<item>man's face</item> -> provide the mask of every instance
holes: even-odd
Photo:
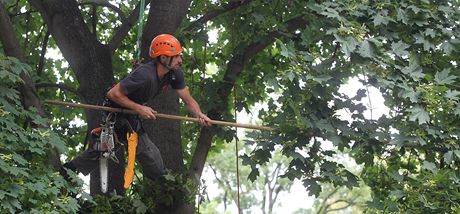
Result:
[[[175,70],[180,70],[181,68],[182,58],[181,54],[178,55],[170,57],[166,56],[162,57],[163,63],[168,66],[168,69]]]

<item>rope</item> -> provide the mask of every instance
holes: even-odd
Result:
[[[237,185],[237,202],[238,212],[239,214],[241,213],[240,204],[240,186],[239,167],[239,158],[238,153],[239,149],[238,146],[239,142],[238,135],[238,129],[239,128],[235,127],[236,136],[235,145],[236,167]],[[237,110],[236,106],[237,98],[236,90],[236,86],[235,84],[233,92],[234,94],[234,107],[235,121],[237,121]]]
[[[206,71],[206,61],[207,45],[208,41],[206,41],[204,46],[203,59],[203,67],[201,81],[201,97],[205,96],[204,95],[204,82]],[[198,202],[197,213],[200,214],[201,195],[200,189],[201,183],[201,181],[198,187]],[[205,3],[205,16],[208,12],[208,0],[206,0]],[[207,32],[207,23],[205,23],[204,26],[204,31]]]
[[[203,96],[204,86],[204,81],[206,73],[206,64],[207,58],[206,60],[207,54],[207,48],[208,40],[207,38],[204,45],[203,60],[203,68],[202,72],[201,87],[202,96]],[[206,0],[205,3],[205,16],[208,12],[208,0]],[[204,30],[206,33],[208,32],[207,23],[204,23]]]
[[[143,29],[144,12],[145,4],[145,0],[140,0],[139,16],[138,25],[137,37],[136,46],[136,54],[135,59],[138,63],[140,61],[141,49],[141,40]]]
[[[239,166],[238,150],[239,151],[238,145],[239,141],[238,136],[238,130],[235,126],[236,136],[235,146],[236,164],[237,186],[237,203],[238,213],[241,214],[240,199],[240,185]],[[234,51],[235,47],[235,33],[234,29],[235,19],[235,15],[233,15],[233,17],[231,25],[231,42],[232,48]],[[236,104],[237,102],[236,83],[233,88],[234,98],[234,107],[235,121],[237,121],[237,113]]]

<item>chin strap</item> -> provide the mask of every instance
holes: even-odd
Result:
[[[173,58],[174,57],[168,56],[169,58],[169,63],[167,64],[163,63],[160,58],[161,57],[160,55],[157,59],[157,62],[165,67],[169,70],[173,70],[171,66]]]

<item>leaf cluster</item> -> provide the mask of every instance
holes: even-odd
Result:
[[[62,212],[69,213],[76,212],[79,207],[77,200],[71,197],[70,194],[77,194],[79,190],[72,186],[53,170],[52,166],[48,163],[47,154],[57,150],[63,152],[67,149],[63,146],[63,142],[54,132],[39,128],[32,128],[39,126],[44,126],[50,121],[38,115],[35,109],[24,109],[21,104],[18,91],[14,88],[23,83],[19,75],[23,72],[27,73],[31,71],[28,65],[21,63],[16,59],[0,55],[0,126],[2,131],[0,133],[0,199],[2,202],[0,206],[0,212],[5,213],[29,212],[34,213],[57,213]]]

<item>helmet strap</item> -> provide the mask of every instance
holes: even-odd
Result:
[[[172,63],[173,58],[174,57],[170,56],[169,57],[170,61],[169,59],[168,70],[170,68]]]
[[[157,62],[159,63],[165,67],[169,70],[172,70],[172,66],[171,68],[173,57],[171,56],[166,56],[169,57],[169,63],[166,63],[168,64],[162,62],[161,57],[162,56],[158,56],[157,58]]]

